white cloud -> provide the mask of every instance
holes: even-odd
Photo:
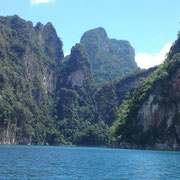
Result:
[[[138,66],[138,67],[147,69],[148,68],[153,67],[153,66],[161,64],[165,59],[167,54],[169,51],[172,45],[172,43],[170,42],[166,44],[160,52],[155,55],[144,53],[138,53],[135,58],[136,62]]]
[[[30,0],[31,5],[36,5],[40,4],[47,3],[55,2],[55,0]]]
[[[68,56],[69,54],[70,56],[70,52],[68,52],[64,54],[64,57]]]

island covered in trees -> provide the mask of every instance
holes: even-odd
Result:
[[[134,49],[128,41],[122,40],[110,39],[105,30],[101,27],[87,31],[82,36],[79,43],[72,47],[70,55],[65,57],[62,48],[63,44],[61,40],[57,35],[56,30],[50,22],[44,25],[39,22],[34,26],[31,21],[22,20],[19,16],[15,15],[14,16],[0,17],[0,144],[49,145],[68,145],[91,146],[104,146],[124,148],[153,149],[180,150],[180,34],[172,47],[164,63],[156,67],[145,70],[138,68],[135,59],[135,53]]]

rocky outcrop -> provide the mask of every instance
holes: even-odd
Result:
[[[51,56],[51,58],[56,57],[57,60],[59,64],[63,63],[61,61],[64,57],[62,47],[62,42],[59,37],[58,37],[55,29],[52,24],[53,23],[48,22],[44,27],[41,23],[37,23],[37,25],[35,27],[36,32],[38,36],[39,41],[41,45],[44,49],[44,53],[45,51],[46,55]]]
[[[115,129],[115,133],[119,143],[119,147],[126,148],[150,149],[167,150],[180,150],[180,87],[180,54],[178,48],[180,49],[179,42],[179,38],[175,43],[170,52],[165,62],[161,65],[144,81],[139,84],[135,90],[131,99],[123,103],[123,104],[120,108],[119,118],[114,125]]]
[[[98,114],[97,118],[103,120],[108,126],[112,126],[112,125],[117,117],[118,113],[118,109],[124,100],[126,100],[130,98],[136,86],[139,82],[145,78],[147,78],[151,73],[157,69],[157,67],[156,67],[145,70],[140,70],[128,76],[121,79],[116,80],[112,82],[101,87],[98,91],[96,95],[97,109],[97,114]]]
[[[65,61],[64,67],[62,71],[61,79],[61,83],[60,87],[65,87],[69,88],[74,89],[77,87],[86,89],[89,85],[93,83],[92,75],[91,71],[91,67],[90,63],[89,58],[83,46],[79,44],[75,44],[77,45],[73,47],[71,51],[71,54],[66,63]]]
[[[57,145],[61,144],[100,145],[108,144],[110,140],[110,133],[109,128],[114,123],[112,128],[116,139],[112,139],[114,146],[125,148],[159,149],[176,150],[180,150],[180,37],[176,42],[172,48],[167,59],[164,64],[146,71],[139,71],[129,76],[113,81],[108,84],[102,86],[97,90],[94,84],[93,75],[98,86],[102,83],[113,79],[120,76],[121,77],[133,71],[137,68],[134,58],[134,50],[127,41],[120,41],[108,38],[107,34],[103,28],[99,28],[86,32],[81,39],[81,43],[76,45],[72,48],[71,55],[63,59],[62,43],[51,23],[46,24],[45,26],[39,23],[34,27],[32,22],[23,20],[17,16],[12,16],[8,17],[0,17],[0,144],[42,144]]]
[[[40,46],[44,54],[42,58],[44,58],[43,77],[43,83],[46,90],[46,92],[52,92],[57,89],[56,88],[58,79],[57,71],[58,72],[61,67],[62,63],[62,58],[63,60],[64,56],[62,48],[62,42],[57,35],[56,31],[51,23],[49,21],[44,27],[41,23],[37,23],[37,24],[35,27],[36,34],[37,34]]]
[[[84,74],[83,70],[78,70],[76,71],[71,73],[68,77],[68,83],[71,83],[72,84],[72,88],[76,87],[75,86],[79,87],[83,87],[84,82],[85,78],[84,79]]]
[[[20,136],[18,136],[16,130],[12,127],[9,127],[5,128],[2,130],[0,138],[1,138],[0,143],[1,144],[6,144],[10,145],[15,144],[13,145],[17,144],[26,145],[31,145],[31,136],[26,135]]]
[[[180,69],[178,69],[171,78],[168,83],[168,93],[165,95],[163,92],[165,87],[161,86],[156,86],[153,92],[149,96],[147,100],[141,106],[138,112],[138,126],[142,126],[142,132],[145,133],[149,132],[155,129],[159,135],[158,135],[154,141],[155,141],[155,148],[157,145],[158,149],[160,149],[164,147],[175,149],[179,147],[180,138],[179,133],[179,129],[180,129],[179,125],[180,117],[178,116],[180,112],[180,88]],[[168,143],[169,145],[171,147],[168,147]]]
[[[143,131],[145,132],[152,128],[153,127],[159,127],[162,122],[166,124],[167,129],[171,127],[174,123],[175,115],[180,112],[179,108],[180,106],[180,69],[178,69],[174,74],[168,83],[169,90],[168,95],[167,93],[165,97],[163,93],[161,93],[165,90],[163,90],[164,86],[156,86],[152,93],[149,96],[147,100],[142,105],[138,112],[139,125],[143,127]]]
[[[33,143],[45,142],[45,138],[42,134],[46,134],[45,130],[40,136],[40,139],[37,138],[38,127],[46,127],[45,123],[52,121],[49,116],[49,109],[47,109],[48,105],[47,101],[50,96],[56,89],[59,76],[59,72],[62,64],[62,60],[64,57],[62,49],[62,43],[51,23],[49,23],[44,26],[39,23],[34,27],[32,22],[23,20],[19,16],[15,15],[15,16],[0,17],[0,78],[1,76],[0,88],[0,142],[4,144],[30,144],[33,138]]]
[[[106,82],[108,82],[115,79],[119,77],[123,77],[130,73],[134,72],[137,68],[137,66],[134,57],[135,57],[135,53],[133,48],[128,41],[112,39],[109,39],[106,32],[102,27],[94,29],[85,32],[81,38],[80,43],[85,46],[85,48],[90,58],[93,74],[94,79],[96,84],[102,84]]]

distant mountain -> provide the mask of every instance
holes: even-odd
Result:
[[[135,90],[131,99],[124,102],[121,106],[119,110],[119,114],[117,120],[113,126],[114,134],[118,142],[118,147],[129,148],[156,149],[176,150],[180,150],[180,35],[177,40],[172,47],[165,62],[161,65],[144,81],[139,84]]]
[[[81,38],[80,43],[85,46],[85,48],[90,58],[92,66],[93,76],[96,84],[102,84],[110,81],[115,79],[119,77],[123,77],[133,72],[137,69],[137,65],[135,61],[135,53],[133,48],[128,41],[112,39],[109,39],[106,32],[102,27],[94,29],[85,32]]]

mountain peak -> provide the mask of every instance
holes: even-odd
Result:
[[[100,27],[97,28],[89,30],[83,34],[83,37],[82,35],[80,42],[81,42],[85,39],[83,38],[89,37],[93,39],[94,41],[98,41],[100,39],[104,40],[108,39],[107,33],[104,28]]]
[[[91,61],[94,79],[97,84],[102,84],[109,81],[116,79],[118,77],[122,77],[134,71],[137,67],[137,66],[134,59],[135,53],[134,54],[134,49],[130,44],[128,41],[112,39],[109,39],[106,32],[104,28],[100,27],[94,29],[92,29],[84,33],[80,41],[81,44],[84,45],[87,52],[89,56]]]

